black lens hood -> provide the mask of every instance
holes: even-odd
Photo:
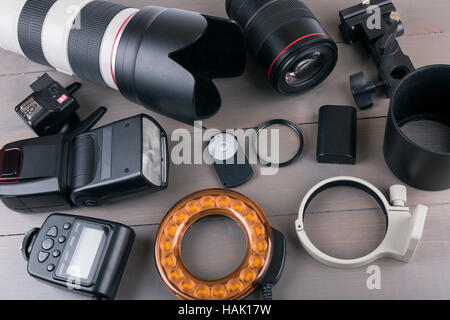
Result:
[[[119,43],[116,56],[116,79],[120,92],[129,99],[152,110],[183,122],[192,124],[194,120],[207,118],[213,115],[220,109],[221,97],[211,79],[240,76],[244,70],[246,53],[242,31],[238,25],[228,20],[177,9],[149,6],[138,11],[126,27]]]
[[[416,70],[405,77],[398,86],[391,100],[387,121],[384,142],[384,154],[387,165],[398,178],[410,186],[423,190],[432,191],[444,190],[450,188],[450,135],[448,138],[449,148],[442,152],[426,149],[409,139],[402,131],[401,127],[408,122],[420,120],[431,120],[439,122],[450,127],[450,65],[431,65]]]

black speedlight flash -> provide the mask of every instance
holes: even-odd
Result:
[[[21,250],[24,258],[28,263],[27,270],[30,275],[44,282],[79,293],[92,296],[99,299],[114,299],[120,283],[135,237],[135,232],[127,226],[115,222],[80,216],[61,214],[52,214],[45,221],[41,227],[30,230],[23,239]]]
[[[9,143],[0,150],[0,198],[6,206],[18,212],[36,212],[67,209],[73,205],[82,206],[97,206],[110,199],[146,190],[155,191],[166,188],[168,183],[168,158],[167,137],[163,128],[151,117],[141,114],[87,132],[68,135],[51,135]]]

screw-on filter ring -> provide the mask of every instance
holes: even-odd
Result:
[[[274,119],[265,122],[258,126],[256,130],[256,139],[255,143],[256,143],[259,133],[264,129],[275,124],[283,125],[292,129],[299,139],[299,147],[295,155],[289,160],[282,163],[278,164],[278,167],[285,167],[291,164],[299,158],[303,151],[304,147],[304,137],[302,132],[298,126],[292,122],[282,119]],[[268,166],[272,166],[272,163],[265,162],[264,165]],[[257,151],[258,158],[261,162],[261,158]]]

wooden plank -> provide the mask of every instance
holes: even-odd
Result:
[[[444,33],[450,31],[450,21],[447,14],[450,10],[450,3],[446,0],[433,0],[430,6],[430,1],[410,0],[395,0],[394,3],[401,15],[402,20],[405,25],[405,31],[407,36],[421,34]],[[127,6],[139,8],[149,5],[180,8],[181,9],[201,12],[206,14],[227,17],[225,9],[225,1],[197,0],[155,0],[150,3],[145,0],[113,0],[113,2],[120,3]],[[338,14],[339,10],[349,7],[358,3],[358,1],[352,0],[340,0],[328,1],[306,0],[305,2],[311,9],[321,22],[325,28],[336,41],[342,41],[342,37],[338,30],[339,19]],[[11,74],[20,74],[28,72],[43,72],[51,69],[50,68],[31,62],[20,56],[6,52],[0,49],[0,76]],[[14,64],[9,62],[14,60]]]
[[[450,295],[450,285],[449,270],[443,270],[450,262],[448,227],[450,226],[448,213],[450,208],[446,206],[432,206],[427,219],[422,240],[416,253],[411,262],[407,264],[393,260],[387,259],[378,260],[373,263],[381,268],[381,290],[368,290],[366,286],[368,276],[366,267],[348,270],[334,269],[321,264],[313,259],[306,253],[298,242],[297,237],[293,230],[294,216],[289,220],[282,217],[271,218],[272,226],[284,232],[287,238],[288,248],[286,268],[280,283],[274,288],[274,296],[281,299],[447,299]],[[337,225],[335,228],[344,228],[353,235],[335,245],[336,239],[323,233],[321,239],[321,244],[329,247],[340,246],[343,253],[356,253],[364,247],[368,248],[376,242],[377,237],[369,233],[364,242],[356,239],[363,239],[360,227],[367,226],[365,221],[360,220],[354,215],[352,221],[349,214],[343,219],[333,218]],[[376,232],[378,229],[371,225],[371,230]],[[356,241],[348,241],[353,237]],[[321,219],[319,213],[317,220]],[[353,244],[355,249],[350,249]],[[356,229],[351,231],[352,226]],[[357,240],[360,244],[356,245]]]
[[[35,63],[22,56],[4,50],[0,48],[0,77],[3,77],[11,75],[18,75],[30,73],[37,73],[46,72],[54,69],[52,68]]]
[[[260,166],[254,166],[255,176],[250,182],[236,189],[250,197],[260,205],[268,216],[291,214],[297,212],[302,198],[310,188],[323,179],[339,175],[349,175],[368,180],[386,193],[390,185],[401,183],[390,171],[384,161],[382,152],[385,118],[360,120],[358,130],[358,143],[357,166],[318,164],[315,159],[317,128],[316,124],[301,125],[305,138],[305,150],[300,160],[285,168],[281,168],[276,176],[263,176],[259,174]],[[212,166],[204,165],[171,165],[170,172],[169,189],[151,194],[145,194],[129,199],[108,204],[97,208],[80,208],[70,211],[79,214],[91,215],[100,218],[110,219],[133,225],[158,223],[172,205],[189,193],[206,188],[220,187],[218,179]],[[22,233],[43,222],[47,214],[17,214],[7,209],[0,203],[0,234]],[[348,209],[374,208],[373,203],[367,203],[367,198],[364,193],[350,193],[345,190],[337,190],[320,204],[320,211],[328,211]],[[448,203],[450,191],[432,192],[426,192],[408,187],[408,204],[415,205],[419,203],[432,204]],[[281,151],[288,145],[296,143],[294,137],[290,135],[291,140],[282,140]]]
[[[393,0],[397,10],[401,15],[401,18],[405,25],[405,29],[406,35],[441,33],[450,31],[450,22],[447,14],[450,10],[450,3],[446,0],[433,0],[431,6],[430,1],[425,2],[418,0]],[[195,11],[211,15],[228,18],[225,8],[225,1],[220,0],[216,1],[206,0],[155,0],[150,3],[145,0],[113,0],[113,2],[120,3],[132,7],[141,8],[148,5],[151,5]],[[336,0],[330,1],[302,0],[309,7],[332,37],[337,41],[343,41],[338,28],[340,22],[339,17],[339,10],[358,4],[358,0]]]
[[[193,127],[149,111],[141,106],[133,103],[126,99],[117,91],[85,81],[81,81],[82,87],[78,92],[74,94],[81,107],[79,111],[81,118],[85,118],[99,106],[106,106],[108,111],[105,115],[99,122],[97,126],[108,124],[115,121],[141,113],[145,113],[149,114],[158,120],[163,127],[170,131],[176,128],[191,128]],[[3,116],[0,120],[0,128],[2,128],[2,134],[0,137],[0,144],[5,144],[12,141],[29,138],[35,136],[32,130],[27,127],[14,111],[14,107],[22,101],[28,95],[33,91],[29,88],[29,84],[36,80],[40,74],[32,74],[14,75],[6,77],[0,77],[0,86],[2,93],[0,100],[0,109]],[[48,74],[57,81],[66,86],[79,79],[61,73],[52,71]]]
[[[299,123],[317,122],[319,107],[327,104],[338,105],[355,105],[349,86],[349,76],[358,72],[362,71],[368,80],[373,80],[377,78],[375,67],[371,59],[358,44],[347,46],[340,43],[339,48],[340,56],[337,66],[329,78],[316,88],[300,96],[286,97],[275,92],[264,78],[260,69],[254,64],[253,60],[249,60],[246,71],[243,77],[236,79],[229,79],[216,81],[223,96],[223,106],[216,116],[203,122],[207,127],[222,128],[256,126],[264,120],[280,117]],[[430,36],[416,36],[401,38],[400,42],[403,50],[410,56],[416,68],[432,64],[450,64],[450,34],[439,34]],[[358,111],[358,118],[386,116],[388,108],[389,101],[380,91],[373,98],[374,107]]]
[[[437,205],[430,207],[422,240],[412,261],[408,264],[388,259],[379,260],[373,263],[381,268],[381,290],[368,290],[366,284],[368,276],[366,267],[349,270],[330,268],[317,262],[306,253],[299,243],[294,230],[295,215],[270,217],[271,225],[285,234],[287,241],[287,255],[286,266],[280,282],[274,288],[274,298],[280,299],[450,299],[450,239],[448,235],[450,224],[450,205]],[[137,238],[118,293],[117,299],[176,299],[163,284],[154,266],[153,249],[157,225],[135,227]],[[18,249],[23,236],[0,237],[0,279],[0,299],[78,299],[83,297],[48,286],[37,281],[26,274],[26,265]],[[312,233],[323,227],[327,219],[331,220],[335,228],[345,230],[349,235],[339,241],[324,232],[318,240],[322,245],[335,248],[335,252],[350,252],[354,254],[364,251],[376,244],[379,239],[376,235],[383,227],[374,218],[373,211],[349,212],[317,213],[312,215],[310,223]],[[222,219],[210,219],[200,222],[195,228],[198,237],[205,236],[203,244],[193,243],[183,254],[189,262],[190,270],[206,270],[210,267],[226,268],[230,266],[231,258],[236,256],[237,240],[236,228],[224,227]],[[203,250],[203,254],[198,252],[199,248]],[[252,298],[260,298],[257,294]]]
[[[370,57],[366,55],[358,45],[350,46],[339,44],[340,58],[337,67],[327,80],[316,88],[301,96],[285,97],[275,92],[265,80],[260,69],[250,58],[245,73],[241,78],[223,79],[215,81],[221,93],[223,101],[221,109],[217,115],[204,121],[204,126],[216,128],[245,128],[256,126],[266,120],[274,118],[285,118],[298,123],[309,123],[317,121],[317,113],[320,106],[328,104],[355,105],[350,92],[349,81],[349,75],[362,71],[366,74],[367,79],[372,80],[376,78],[376,72]],[[155,117],[164,127],[169,132],[175,128],[182,127],[189,128],[179,122],[151,112],[125,99],[119,92],[81,80],[83,87],[76,95],[82,107],[82,114],[86,115],[95,107],[101,105],[107,106],[109,111],[101,123],[106,123],[139,113],[146,112]],[[431,64],[444,63],[450,64],[450,34],[436,34],[438,35],[406,37],[401,39],[401,44],[405,51],[410,54],[414,64],[418,67]],[[32,91],[27,86],[37,78],[39,73],[0,77],[0,87],[4,89],[0,98],[0,104],[1,110],[11,110]],[[8,134],[0,136],[0,142],[5,143],[13,137],[22,138],[30,135],[28,131],[13,112],[7,111],[0,120],[0,127],[8,130]],[[380,91],[374,98],[375,107],[358,112],[358,117],[362,118],[386,116],[389,101]],[[69,84],[77,78],[54,72],[49,72],[51,76],[65,84]],[[10,64],[14,65],[14,60],[10,60]]]
[[[450,23],[447,12],[450,10],[450,5],[448,1],[444,0],[423,1],[409,0],[394,0],[393,2],[397,9],[405,26],[405,35],[411,35],[450,32]],[[338,0],[328,1],[306,0],[303,2],[306,3],[321,22],[325,28],[336,41],[342,41],[342,37],[338,30],[337,26],[340,23],[338,13],[341,10],[357,4],[360,1],[350,0]]]

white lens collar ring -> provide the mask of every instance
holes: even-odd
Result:
[[[384,195],[373,185],[361,179],[343,176],[327,179],[317,184],[305,195],[300,206],[298,219],[295,222],[296,231],[300,242],[305,249],[313,258],[326,265],[339,268],[354,268],[363,266],[381,258],[390,258],[405,262],[409,262],[417,248],[421,238],[427,212],[427,207],[423,205],[417,205],[412,215],[409,208],[405,206],[406,198],[406,188],[402,185],[394,185],[390,187],[390,197],[391,203],[389,203]],[[378,202],[386,216],[387,224],[387,230],[383,241],[375,250],[365,256],[354,259],[341,259],[330,256],[321,251],[312,243],[308,237],[304,227],[304,214],[309,204],[314,197],[324,190],[336,186],[348,186],[357,188],[368,193]]]

